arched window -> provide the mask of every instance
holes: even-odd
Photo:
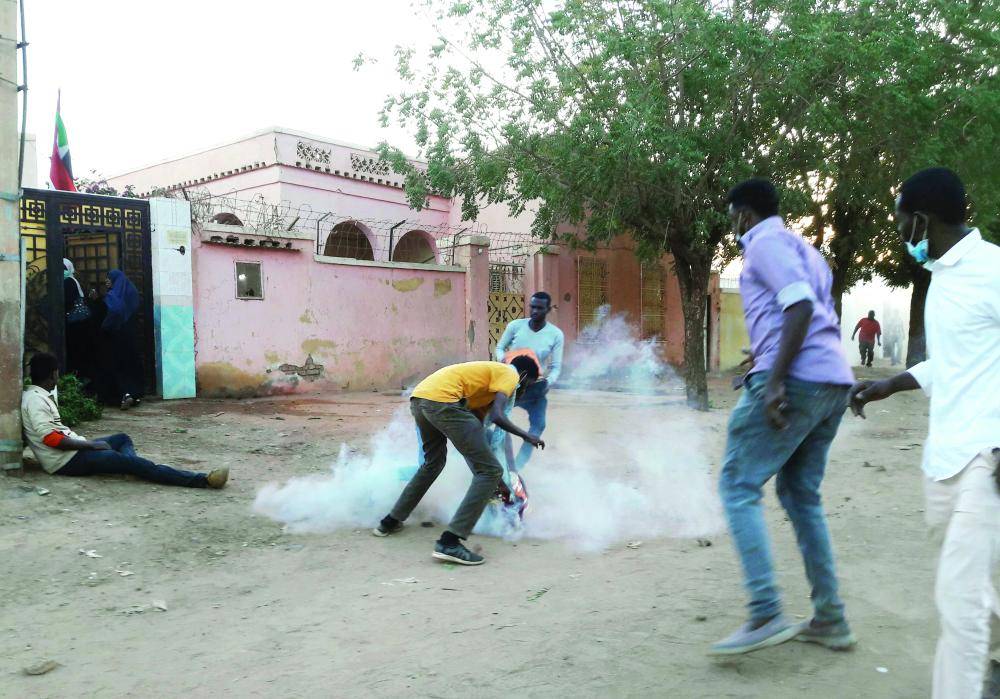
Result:
[[[221,212],[212,217],[212,221],[219,224],[226,225],[242,226],[243,224],[241,220],[234,214],[230,212]]]
[[[364,230],[357,223],[348,221],[336,225],[328,235],[324,250],[324,256],[358,259],[358,260],[374,261],[374,252],[370,241]]]
[[[395,245],[392,255],[392,261],[418,263],[435,263],[435,254],[433,241],[427,233],[417,230],[406,232]]]

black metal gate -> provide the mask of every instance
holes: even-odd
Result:
[[[135,285],[142,299],[138,320],[138,343],[144,376],[149,392],[155,388],[149,203],[144,200],[25,188],[20,204],[20,228],[25,251],[26,286],[25,313],[25,352],[49,351],[59,359],[61,367],[65,368],[65,315],[63,289],[63,257],[72,260],[76,268],[76,275],[84,289],[102,289],[109,270],[121,269]]]

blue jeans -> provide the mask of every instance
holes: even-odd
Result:
[[[824,475],[829,449],[845,411],[848,387],[785,379],[788,427],[780,432],[770,426],[765,416],[764,395],[767,373],[763,372],[751,376],[747,381],[743,395],[730,416],[726,452],[721,476],[720,491],[734,544],[740,557],[747,590],[750,596],[749,610],[752,621],[763,621],[781,613],[781,597],[774,578],[772,555],[761,503],[762,488],[775,474],[777,495],[793,526],[811,588],[815,619],[820,622],[835,622],[844,619],[844,606],[839,597],[832,547],[820,496],[820,486]]]
[[[539,382],[528,386],[520,397],[516,400],[515,407],[524,409],[528,413],[529,424],[528,433],[540,437],[546,428],[547,396],[549,386],[547,382]],[[515,470],[521,470],[530,459],[535,449],[530,443],[524,442],[515,458]]]
[[[146,459],[139,457],[129,436],[124,434],[117,434],[97,440],[106,442],[111,446],[111,450],[97,451],[80,451],[64,466],[54,473],[55,475],[68,476],[88,476],[98,474],[129,474],[141,479],[167,485],[194,487],[207,487],[207,479],[205,474],[174,469],[170,467],[156,464]]]

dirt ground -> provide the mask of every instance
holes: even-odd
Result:
[[[59,479],[35,469],[0,481],[0,694],[4,697],[494,697],[919,697],[927,694],[936,629],[932,598],[933,557],[923,528],[919,460],[928,411],[925,399],[916,392],[870,407],[868,421],[847,417],[832,451],[825,493],[844,597],[861,645],[846,655],[795,642],[723,663],[705,657],[706,647],[743,621],[744,599],[735,555],[725,535],[705,547],[692,540],[652,539],[633,550],[622,544],[600,553],[581,554],[556,541],[476,539],[489,559],[487,565],[469,569],[437,564],[429,555],[436,530],[411,527],[397,537],[376,540],[366,529],[294,536],[249,509],[263,483],[326,470],[344,441],[363,448],[403,398],[372,393],[233,401],[156,402],[79,427],[88,437],[124,431],[133,435],[141,453],[159,462],[202,471],[226,464],[234,470],[230,486],[221,492],[160,487],[121,478]],[[767,511],[789,614],[808,614],[807,588],[790,526],[769,491]],[[728,411],[737,397],[720,377],[712,385],[713,411],[699,417],[718,433],[712,459],[719,463]],[[571,392],[554,391],[549,424],[574,410]],[[21,669],[51,659],[61,666],[41,676],[26,676]],[[680,406],[661,406],[665,419]]]

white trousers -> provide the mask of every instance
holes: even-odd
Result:
[[[925,479],[926,519],[935,540],[942,541],[935,588],[936,602],[940,617],[941,631],[935,658],[933,685],[933,699],[980,699],[989,653],[1000,660],[1000,604],[994,579],[1000,568],[1000,494],[993,476],[995,458],[987,451],[976,457],[958,474],[944,481]]]

